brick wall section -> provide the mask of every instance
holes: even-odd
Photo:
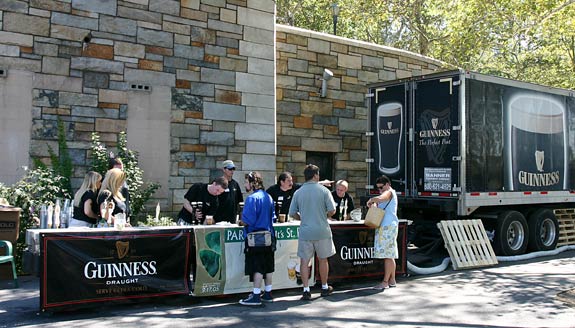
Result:
[[[70,151],[75,165],[74,186],[78,186],[90,164],[90,134],[98,131],[102,141],[113,147],[119,133],[126,130],[131,111],[130,100],[141,91],[129,90],[132,84],[171,88],[171,108],[170,139],[169,182],[169,194],[163,201],[163,210],[179,211],[185,190],[194,182],[206,182],[218,172],[221,161],[228,158],[233,159],[240,170],[261,170],[272,180],[275,173],[274,60],[275,2],[271,0],[93,0],[1,0],[0,5],[0,68],[34,72],[34,90],[22,90],[22,96],[33,98],[30,156],[48,161],[47,143],[56,149],[57,118],[65,123]],[[149,138],[155,137],[152,129]]]
[[[367,139],[365,135],[367,128],[367,110],[365,98],[367,84],[431,73],[442,69],[443,64],[439,61],[402,50],[357,41],[282,25],[276,25],[276,88],[277,110],[277,171],[292,171],[298,182],[304,182],[303,169],[306,163],[306,151],[335,153],[334,179],[346,179],[350,184],[350,192],[355,196],[364,194],[367,181]],[[319,92],[324,68],[331,70],[335,76],[328,82],[327,97],[321,98]]]

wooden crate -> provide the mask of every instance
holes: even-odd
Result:
[[[554,209],[554,213],[558,221],[559,225],[559,237],[557,247],[568,245],[575,245],[575,209]]]
[[[498,263],[497,259],[486,233],[481,220],[476,219],[474,220],[457,220],[439,221],[438,227],[442,235],[447,249],[451,258],[454,270],[494,265]]]

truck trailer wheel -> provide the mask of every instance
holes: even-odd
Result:
[[[543,251],[555,249],[559,238],[559,224],[552,210],[548,209],[539,209],[531,214],[528,221],[529,231],[530,231],[529,236],[528,249],[532,251]]]
[[[495,233],[494,244],[494,250],[498,255],[511,256],[525,253],[528,243],[529,229],[525,218],[519,211],[506,211],[499,214]]]

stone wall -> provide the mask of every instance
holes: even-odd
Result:
[[[89,0],[1,0],[0,5],[0,66],[10,78],[0,78],[0,94],[4,95],[19,85],[29,85],[28,89],[20,89],[17,95],[3,96],[2,107],[12,107],[10,99],[22,97],[29,99],[27,108],[19,108],[20,115],[14,122],[32,121],[29,140],[12,140],[11,144],[25,153],[29,147],[29,156],[48,162],[48,145],[57,150],[57,119],[65,123],[69,149],[75,165],[73,186],[78,186],[90,163],[90,139],[92,132],[97,132],[108,146],[114,146],[120,131],[127,131],[128,146],[138,151],[147,179],[160,182],[164,188],[156,195],[162,200],[164,211],[179,211],[185,190],[194,182],[207,182],[210,177],[219,174],[221,161],[229,158],[235,161],[239,171],[260,170],[271,182],[275,173],[275,121],[274,56],[275,2],[271,0]],[[15,177],[19,166],[30,163],[2,162],[1,177]]]
[[[278,171],[292,171],[298,182],[304,182],[303,169],[306,163],[306,153],[310,151],[332,153],[334,157],[334,179],[346,179],[350,184],[349,190],[355,196],[364,195],[367,182],[367,139],[364,133],[368,130],[366,98],[368,84],[431,73],[442,69],[443,64],[436,60],[406,51],[343,38],[282,25],[276,25],[277,162]],[[327,96],[323,99],[319,93],[322,74],[325,68],[331,70],[335,76],[328,82]]]

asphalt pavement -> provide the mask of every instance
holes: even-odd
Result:
[[[380,292],[371,289],[375,281],[359,281],[335,285],[335,293],[328,297],[321,298],[318,290],[312,290],[312,301],[300,301],[301,289],[274,291],[275,302],[258,307],[245,307],[237,304],[238,300],[246,294],[221,297],[198,298],[190,297],[171,298],[141,304],[103,305],[90,309],[50,314],[39,314],[39,283],[37,277],[25,276],[20,278],[20,288],[15,289],[6,281],[0,282],[0,327],[138,327],[309,327],[463,327],[467,328],[484,327],[575,327],[575,251],[570,250],[551,257],[545,257],[519,262],[505,262],[491,267],[454,271],[450,267],[441,273],[425,276],[398,277],[398,287]]]

